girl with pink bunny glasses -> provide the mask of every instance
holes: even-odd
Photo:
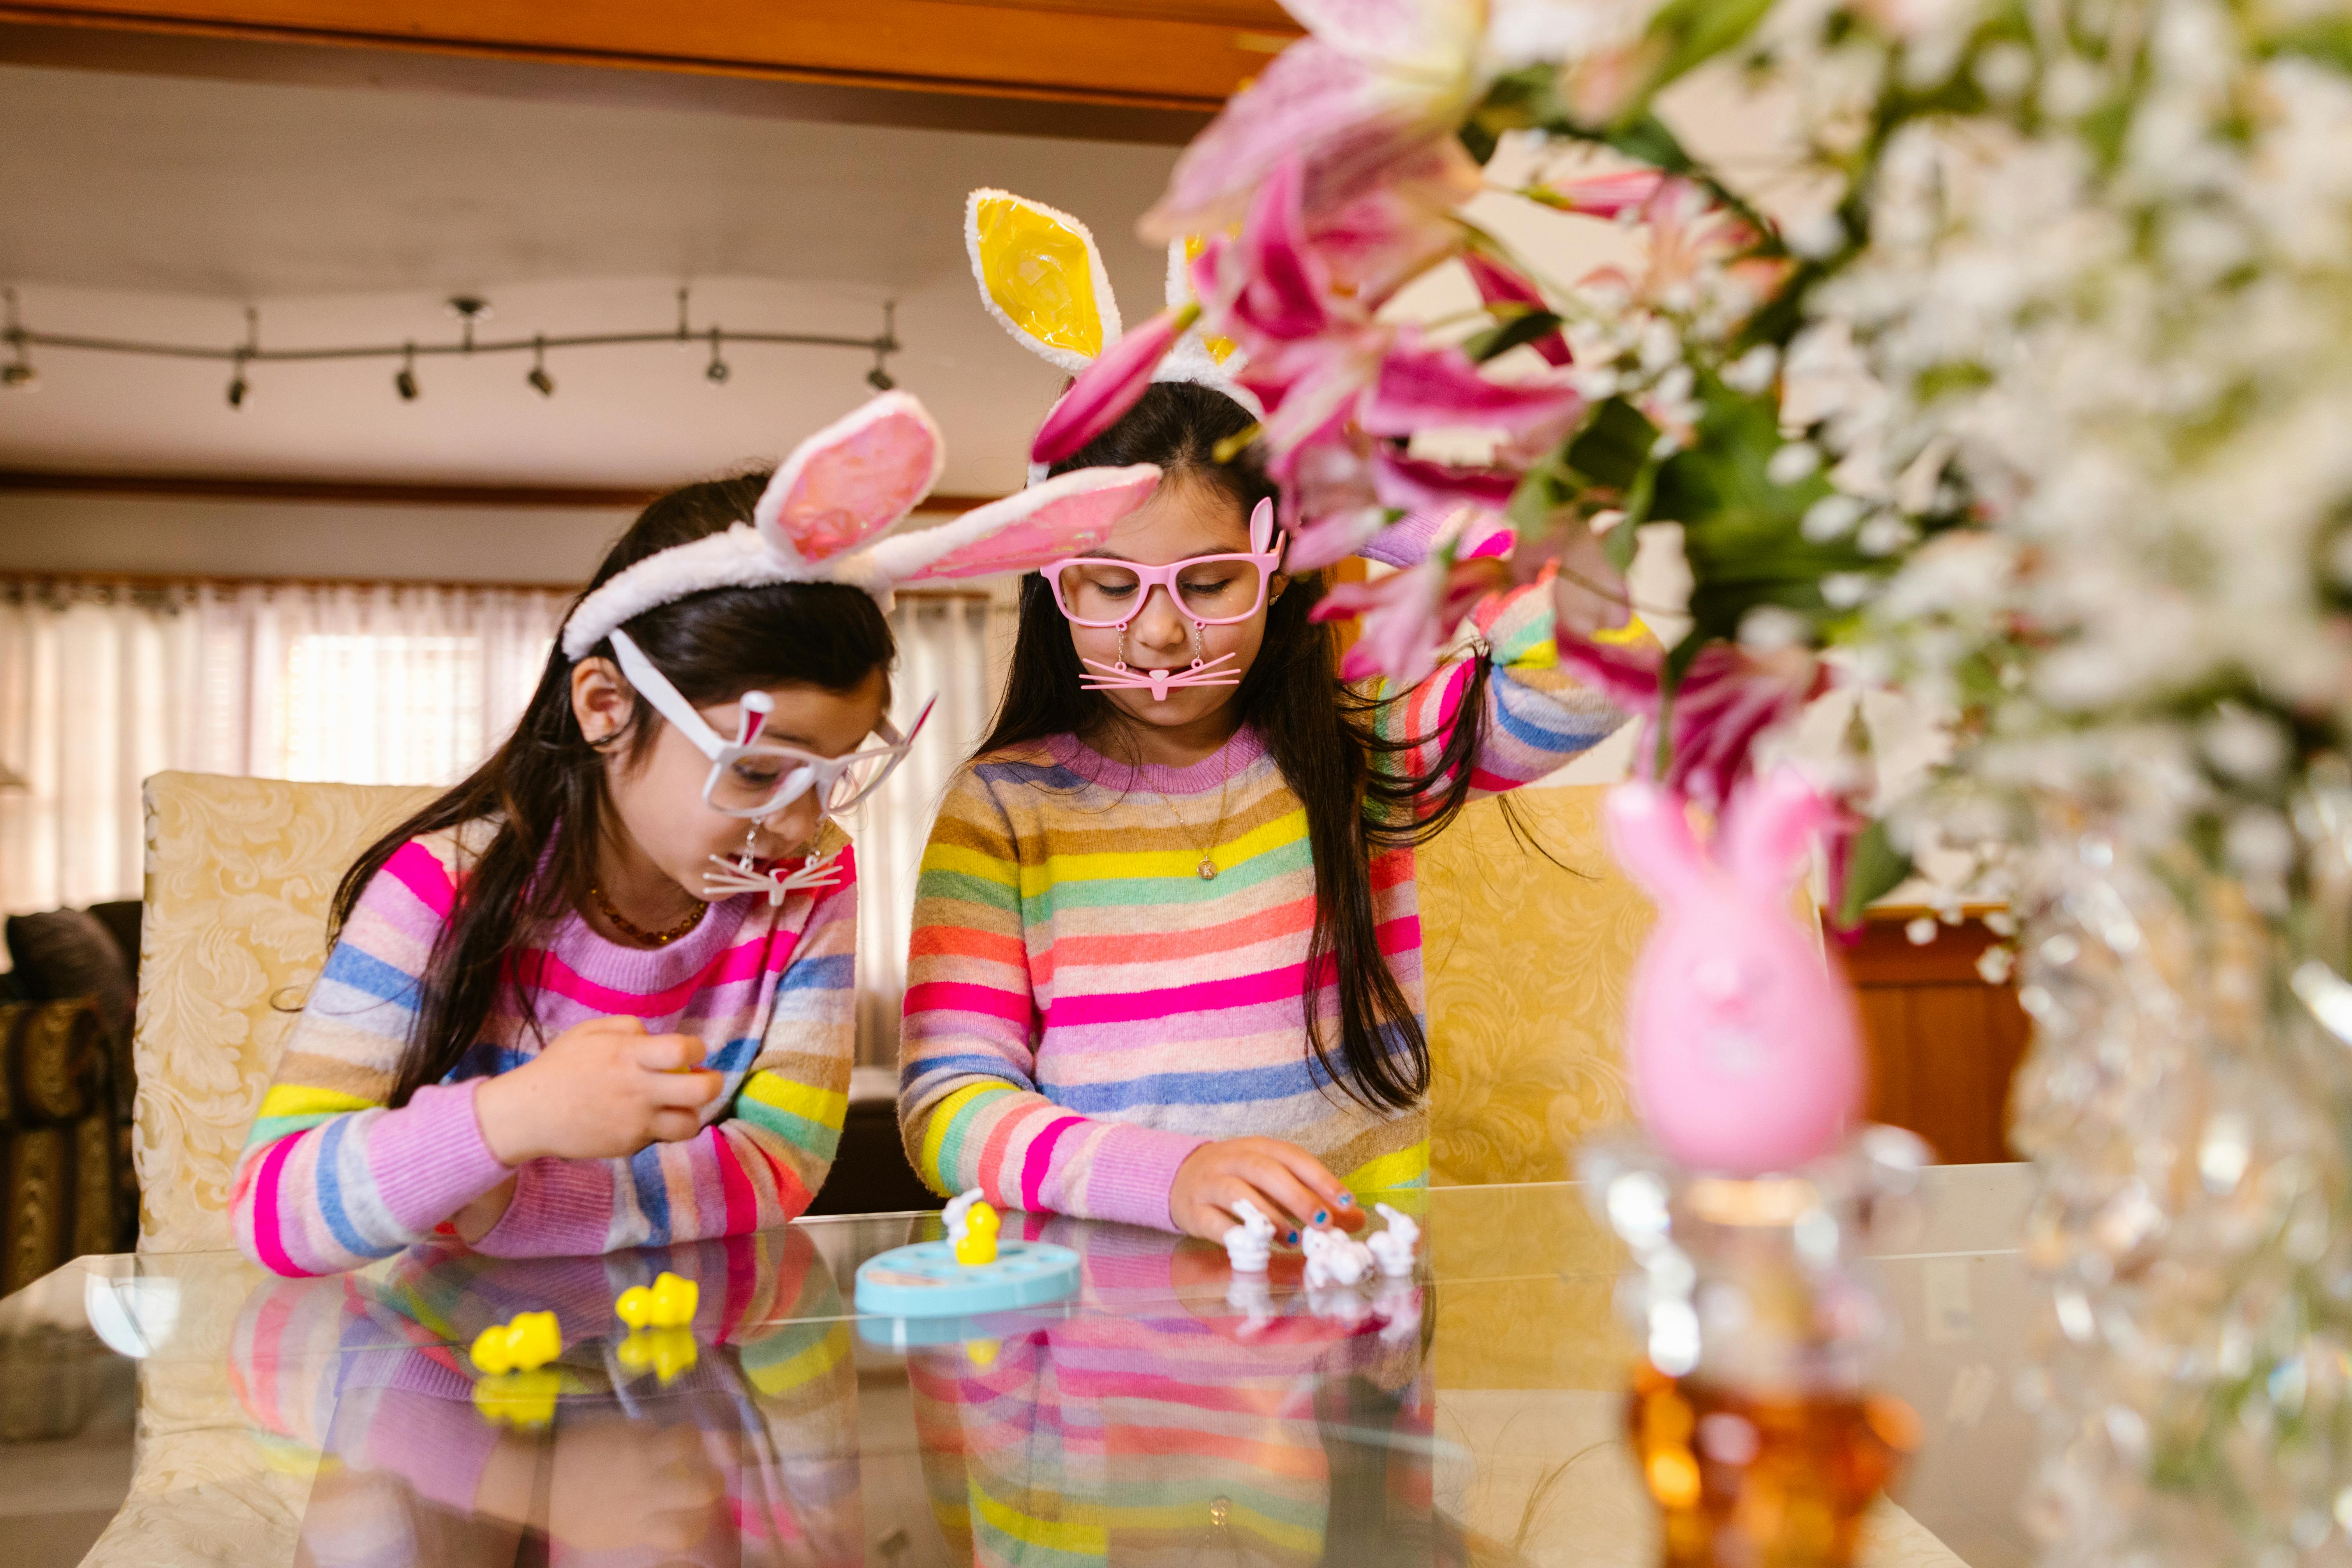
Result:
[[[232,1187],[234,1232],[249,1257],[280,1274],[318,1274],[358,1267],[446,1228],[488,1254],[568,1256],[767,1229],[801,1214],[824,1181],[838,1137],[854,1052],[856,850],[835,819],[883,782],[922,727],[891,725],[889,604],[897,585],[1024,570],[1100,546],[1160,479],[1150,464],[1072,472],[931,529],[894,531],[935,484],[943,460],[938,428],[910,395],[879,396],[804,441],[772,472],[690,486],[654,501],[616,544],[572,612],[517,730],[478,770],[372,846],[341,881],[331,906],[331,949],[257,1117]]]
[[[1081,657],[1092,673],[1081,679],[1085,690],[1150,689],[1154,701],[1165,701],[1171,689],[1240,684],[1232,650],[1207,659],[1201,635],[1209,626],[1234,626],[1253,619],[1266,604],[1268,586],[1280,568],[1286,540],[1275,531],[1272,500],[1260,499],[1251,516],[1249,552],[1200,555],[1156,566],[1108,556],[1073,556],[1050,563],[1043,574],[1064,616],[1078,626],[1118,629],[1119,636],[1118,660],[1110,665]],[[1191,626],[1192,659],[1186,669],[1133,669],[1128,665],[1127,630],[1156,591],[1162,593]]]

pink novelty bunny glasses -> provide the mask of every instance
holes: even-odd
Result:
[[[1285,541],[1273,532],[1271,503],[1261,501],[1252,517],[1252,551],[1198,556],[1158,566],[1108,557],[1069,557],[1049,563],[1044,571],[1061,613],[1076,626],[1119,631],[1119,658],[1114,666],[1082,658],[1092,672],[1081,679],[1082,689],[1150,689],[1155,700],[1165,700],[1169,690],[1181,687],[1238,684],[1240,676],[1229,668],[1234,653],[1205,660],[1201,634],[1207,626],[1236,624],[1250,619],[1265,605],[1270,579],[1280,564]],[[1189,669],[1131,669],[1123,643],[1128,627],[1143,612],[1154,589],[1161,590],[1190,624],[1194,657]]]

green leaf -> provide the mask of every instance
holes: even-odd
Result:
[[[1657,427],[1629,401],[1613,396],[1600,405],[1580,433],[1570,443],[1565,455],[1569,466],[1593,484],[1621,490],[1631,489],[1647,464],[1659,434]]]
[[[1693,68],[1744,42],[1772,6],[1773,0],[1669,0],[1652,18],[1647,33],[1654,45],[1661,47],[1661,56],[1635,101],[1644,109],[1655,93]]]
[[[1895,847],[1884,821],[1874,821],[1854,841],[1848,864],[1846,881],[1835,917],[1838,927],[1850,931],[1861,923],[1869,904],[1891,890],[1910,875],[1913,868],[1910,858]]]
[[[1523,535],[1534,535],[1549,529],[1554,512],[1572,503],[1582,490],[1573,476],[1559,467],[1557,455],[1531,468],[1519,483],[1506,510],[1507,521]]]
[[[2352,17],[2338,15],[2312,16],[2275,35],[2259,46],[2259,52],[2265,56],[2290,54],[2305,56],[2341,73],[2352,71]]]
[[[1691,568],[1693,631],[1683,646],[1736,637],[1746,614],[1762,605],[1779,605],[1805,616],[1816,625],[1835,613],[1821,595],[1821,580],[1829,574],[1884,570],[1889,563],[1864,556],[1851,539],[1815,542],[1803,537],[1803,515],[1832,489],[1818,472],[1788,486],[1771,480],[1767,467],[1781,445],[1777,402],[1769,393],[1746,395],[1708,376],[1700,383],[1701,415],[1692,444],[1660,464],[1652,516],[1683,524],[1685,555]]]
[[[1605,558],[1622,574],[1630,570],[1638,549],[1638,523],[1629,517],[1602,536],[1601,541]]]
[[[1553,312],[1530,306],[1490,306],[1490,311],[1503,317],[1496,326],[1465,341],[1463,350],[1474,362],[1484,363],[1515,348],[1538,341],[1560,329],[1562,319]]]

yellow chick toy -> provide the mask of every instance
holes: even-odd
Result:
[[[665,1386],[678,1375],[693,1368],[698,1358],[698,1346],[689,1329],[672,1326],[635,1330],[616,1347],[615,1355],[621,1366],[635,1376],[651,1369]]]
[[[561,1387],[560,1375],[552,1370],[532,1369],[488,1376],[476,1384],[472,1399],[482,1415],[494,1424],[508,1423],[525,1428],[546,1426],[552,1421]]]
[[[964,1235],[955,1241],[953,1250],[956,1261],[964,1267],[993,1263],[998,1254],[999,1215],[986,1202],[975,1202],[963,1215]]]
[[[639,1286],[625,1290],[615,1301],[614,1311],[623,1322],[633,1330],[654,1328],[682,1328],[691,1324],[698,1305],[698,1286],[693,1281],[664,1270],[650,1288]]]
[[[535,1372],[561,1354],[562,1348],[561,1331],[552,1310],[520,1313],[509,1322],[484,1330],[475,1340],[470,1352],[475,1364],[481,1371],[493,1376],[515,1371]]]

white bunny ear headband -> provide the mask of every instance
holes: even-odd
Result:
[[[1076,470],[974,510],[936,528],[887,534],[927,496],[944,465],[939,429],[918,400],[902,391],[882,395],[803,441],[777,470],[749,518],[726,531],[665,550],[631,565],[583,597],[562,628],[562,650],[575,662],[633,617],[703,590],[789,583],[838,583],[865,590],[888,610],[897,586],[1032,569],[1104,542],[1113,524],[1149,499],[1160,475],[1153,465]]]
[[[1118,306],[1097,244],[1087,226],[1066,214],[1005,191],[983,187],[970,194],[965,213],[965,241],[984,307],[1024,347],[1073,376],[1084,371],[1123,331]],[[1228,368],[1237,349],[1229,341],[1204,339],[1196,324],[1152,372],[1153,382],[1188,382],[1216,390],[1263,419],[1260,402],[1235,381]],[[1188,242],[1179,239],[1169,246],[1166,292],[1170,309],[1192,302]],[[1032,464],[1030,484],[1045,480],[1045,466]]]

